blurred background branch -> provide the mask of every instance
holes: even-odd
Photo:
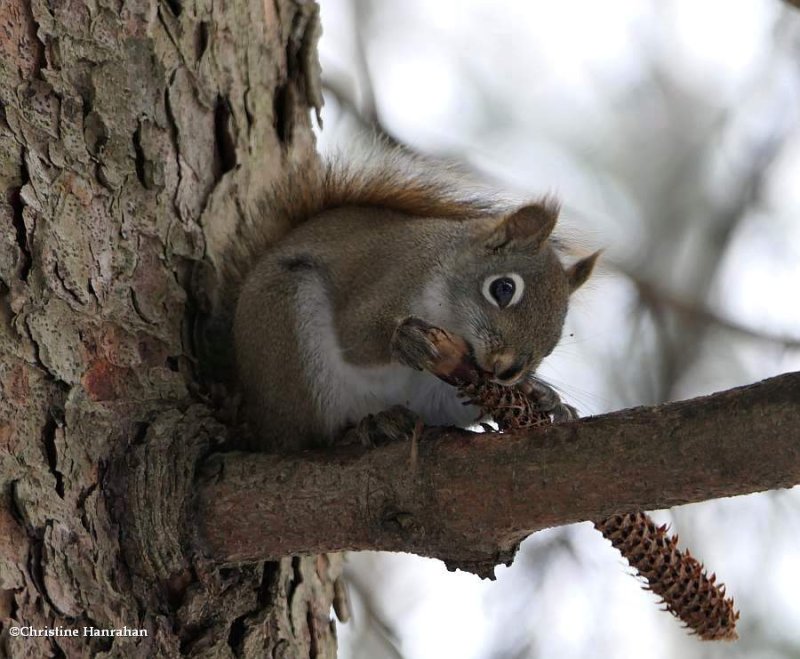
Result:
[[[689,325],[712,325],[754,339],[773,343],[788,349],[800,349],[800,337],[774,334],[764,330],[757,330],[723,317],[705,307],[686,301],[661,289],[657,286],[643,280],[633,273],[624,271],[618,270],[623,274],[636,286],[642,305],[652,313],[659,317],[666,312],[672,312],[682,317],[684,322]]]

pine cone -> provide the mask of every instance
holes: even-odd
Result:
[[[593,524],[600,531],[647,582],[646,587],[662,598],[667,610],[679,618],[703,640],[733,640],[737,638],[735,625],[739,615],[732,598],[725,598],[725,585],[715,583],[716,575],[707,576],[702,563],[677,546],[678,536],[668,536],[666,526],[658,526],[645,512],[618,514]],[[456,387],[469,403],[476,405],[496,422],[501,431],[529,428],[553,423],[552,415],[537,398],[536,390],[504,386],[491,382],[475,362],[465,341],[436,328],[430,328],[430,338],[440,356],[430,368],[431,372]],[[548,406],[553,409],[552,400]]]
[[[661,597],[666,609],[679,618],[703,640],[733,640],[737,638],[735,627],[739,614],[735,609],[733,599],[725,597],[725,585],[715,585],[716,575],[707,576],[703,565],[687,551],[682,552],[677,546],[678,535],[668,536],[666,524],[658,527],[646,513],[637,512],[616,515],[595,523],[596,527],[628,561],[631,566],[648,582],[646,587]]]

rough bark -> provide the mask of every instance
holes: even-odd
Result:
[[[602,519],[616,512],[664,508],[689,502],[792,486],[800,481],[800,372],[706,397],[658,406],[632,409],[578,421],[500,435],[453,430],[430,430],[414,445],[398,443],[374,449],[349,448],[292,456],[219,454],[209,457],[199,481],[197,518],[201,542],[213,560],[235,563],[309,552],[370,549],[411,552],[443,559],[448,565],[488,575],[496,564],[508,562],[522,539],[537,529],[578,521]]]
[[[192,478],[193,465],[178,473],[174,456],[196,455],[225,434],[204,405],[196,403],[192,327],[199,300],[191,291],[197,262],[214,265],[250,202],[289,160],[314,158],[308,105],[318,104],[315,52],[316,3],[287,0],[218,3],[211,0],[4,0],[0,5],[0,482],[0,654],[16,657],[65,656],[329,656],[335,651],[329,612],[336,566],[310,557],[220,570],[182,553],[141,552],[157,527],[178,538],[188,529],[167,524],[183,518],[139,518],[139,527],[124,524],[128,491],[155,512],[160,499]],[[23,638],[9,635],[13,626],[147,629],[145,638]],[[156,480],[123,482],[115,466],[122,456],[152,465]]]

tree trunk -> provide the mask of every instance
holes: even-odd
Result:
[[[17,657],[98,655],[128,657],[219,656],[290,657],[335,655],[335,633],[329,614],[337,565],[323,556],[221,569],[179,553],[157,556],[137,549],[157,532],[183,537],[192,532],[154,514],[134,529],[119,523],[131,492],[147,511],[193,476],[194,458],[225,434],[205,406],[196,402],[192,328],[200,302],[192,287],[197,263],[218,264],[227,241],[252,201],[287,162],[315,158],[308,106],[319,106],[316,56],[317,6],[314,2],[246,0],[226,3],[196,0],[2,0],[0,16],[0,336],[0,654]],[[121,484],[120,456],[148,461],[154,479]],[[127,629],[147,636],[94,636],[84,631]]]

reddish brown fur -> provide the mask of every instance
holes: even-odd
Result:
[[[282,182],[267,193],[240,228],[238,238],[234,240],[225,256],[222,280],[226,286],[224,297],[229,301],[233,300],[245,277],[259,257],[272,245],[295,227],[323,211],[345,206],[370,207],[398,211],[412,216],[444,218],[458,220],[484,215],[497,215],[508,208],[490,195],[465,194],[457,176],[443,165],[436,165],[399,149],[390,151],[367,154],[367,162],[356,169],[339,160],[333,160],[316,168],[307,166],[290,168]],[[547,208],[554,209],[554,204],[548,201]]]

